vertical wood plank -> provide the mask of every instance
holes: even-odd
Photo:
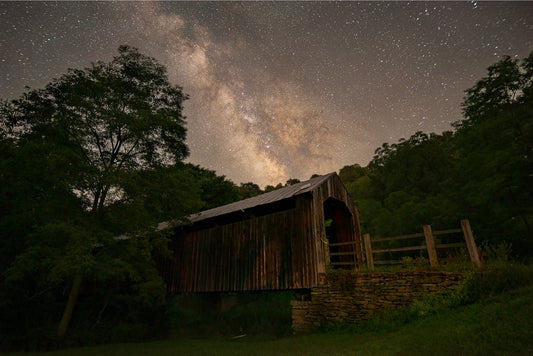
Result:
[[[324,223],[323,203],[329,198],[337,199],[345,204],[353,219],[349,224],[339,224],[343,227],[339,232],[340,241],[345,242],[356,240],[357,246],[350,245],[351,251],[347,246],[341,247],[341,252],[350,252],[356,262],[361,261],[363,252],[357,210],[338,176],[333,176],[314,187],[310,194],[295,195],[295,207],[289,210],[278,211],[243,220],[224,223],[222,218],[220,224],[197,230],[188,228],[173,248],[176,252],[176,258],[164,268],[169,281],[169,289],[173,292],[198,292],[306,288],[316,285],[319,280],[318,275],[325,271],[329,255],[329,247],[323,243]],[[340,256],[342,262],[351,261],[350,256]]]
[[[359,213],[358,209],[355,206],[351,198],[348,200],[351,204],[351,211],[353,211],[353,231],[355,239],[356,245],[355,244],[356,250],[356,261],[359,263],[357,264],[362,263],[363,259],[363,245],[362,247],[363,242],[361,238],[360,220]]]
[[[469,220],[465,219],[461,221],[461,225],[467,246],[471,261],[474,267],[481,268],[482,264],[474,238],[469,221]]]
[[[373,254],[371,245],[370,234],[364,234],[363,238],[364,238],[365,251],[366,255],[367,265],[368,268],[373,271],[374,267]]]
[[[431,227],[430,225],[424,225],[423,227],[425,239],[431,267],[435,267],[438,266],[438,261],[437,256],[434,239]]]

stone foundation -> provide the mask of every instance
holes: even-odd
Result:
[[[292,322],[294,331],[309,331],[317,328],[322,325],[330,325],[341,322],[351,323],[367,319],[377,312],[404,306],[425,295],[443,293],[455,289],[461,285],[464,279],[463,275],[455,273],[443,272],[431,272],[367,273],[350,272],[329,274],[324,285],[312,289],[309,301],[292,301]]]

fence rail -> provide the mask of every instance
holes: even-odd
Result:
[[[371,239],[369,233],[363,236],[365,247],[365,254],[368,268],[374,271],[374,265],[397,264],[401,264],[402,260],[378,260],[374,261],[374,255],[386,253],[422,250],[427,250],[430,264],[433,267],[438,266],[437,249],[444,249],[462,247],[466,246],[468,250],[471,262],[476,267],[481,267],[481,261],[477,247],[475,243],[469,220],[461,220],[461,229],[452,229],[437,231],[432,231],[431,225],[423,225],[424,232],[399,236]],[[425,237],[425,245],[421,245],[373,250],[371,244],[385,241],[391,241],[411,239]],[[433,236],[461,233],[462,231],[464,238],[463,242],[454,243],[436,244]]]
[[[447,234],[458,233],[462,232],[462,229],[451,229],[447,230],[437,231],[433,232],[433,235],[443,235]]]
[[[372,251],[373,254],[381,253],[394,252],[408,251],[421,250],[425,250],[426,248],[425,244],[420,246],[413,246],[397,248],[381,249]]]
[[[408,239],[422,237],[425,235],[422,233],[416,233],[414,234],[405,235],[393,237],[388,237],[375,239],[372,241],[377,242],[388,241],[397,240]]]
[[[354,245],[357,243],[354,241],[350,241],[350,242],[334,243],[329,243],[329,246],[341,246],[350,245]]]

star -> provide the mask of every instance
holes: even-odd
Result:
[[[25,86],[39,88],[73,68],[83,68],[98,60],[107,61],[114,56],[119,45],[128,44],[155,58],[167,68],[170,80],[191,96],[183,105],[187,121],[190,162],[212,169],[238,183],[252,181],[262,186],[286,181],[290,178],[306,179],[314,173],[327,173],[355,163],[365,166],[372,159],[375,149],[385,142],[393,143],[420,130],[439,133],[451,129],[450,124],[460,119],[464,90],[472,86],[488,66],[504,55],[524,59],[533,47],[533,2],[443,2],[56,2],[0,2],[0,98],[13,99],[23,94]]]

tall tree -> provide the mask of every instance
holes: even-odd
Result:
[[[533,97],[532,92],[533,72],[532,68],[533,52],[521,62],[507,56],[488,68],[486,77],[482,78],[471,88],[467,90],[463,106],[465,119],[455,124],[456,128],[456,145],[461,164],[456,178],[464,188],[465,204],[472,212],[486,229],[485,233],[495,239],[503,237],[512,241],[522,254],[533,248],[533,175]]]
[[[454,124],[455,132],[445,132],[438,135],[419,132],[394,144],[386,143],[376,150],[376,155],[365,170],[367,175],[357,176],[355,166],[344,167],[340,172],[361,210],[362,228],[374,234],[397,234],[414,230],[420,225],[429,223],[433,225],[445,227],[459,219],[467,217],[475,224],[479,239],[490,244],[498,244],[504,241],[511,243],[517,255],[530,256],[533,252],[533,140],[533,53],[522,61],[507,56],[489,67],[485,76],[466,92],[463,104],[464,119]]]
[[[112,223],[112,213],[121,209],[112,209],[118,204],[126,204],[136,200],[132,193],[140,194],[140,190],[132,188],[141,171],[176,164],[187,156],[185,118],[182,112],[182,104],[187,98],[180,87],[171,84],[167,78],[166,69],[153,58],[141,54],[136,48],[120,46],[118,55],[108,63],[98,62],[83,70],[72,69],[66,74],[54,80],[43,89],[29,91],[19,99],[3,105],[1,120],[2,136],[21,148],[39,143],[46,147],[46,158],[55,157],[67,175],[66,183],[68,190],[78,198],[93,223],[105,230],[93,229],[94,239],[86,239],[86,246],[113,244],[112,236],[129,230],[127,222],[117,226]],[[86,270],[83,264],[72,264],[62,276],[69,276],[72,282],[67,302],[58,329],[58,335],[61,339],[67,330]],[[90,248],[84,248],[85,253],[80,255],[77,250],[72,252],[81,260],[88,259]],[[78,238],[81,234],[73,234],[72,229],[62,228],[63,234]],[[135,229],[144,228],[136,220]],[[48,233],[54,229],[44,229]]]

